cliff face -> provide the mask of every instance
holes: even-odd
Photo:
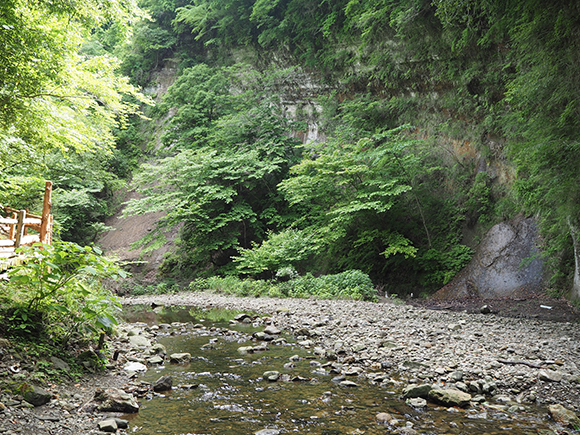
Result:
[[[439,299],[468,297],[489,298],[524,296],[541,292],[543,288],[543,261],[539,256],[537,228],[533,218],[519,217],[513,220],[497,224],[491,228],[477,247],[475,255],[469,264],[458,275],[455,279],[434,295]]]
[[[481,224],[466,221],[463,227],[463,243],[477,250],[474,259],[458,277],[438,293],[439,297],[476,296],[504,296],[523,291],[537,291],[541,288],[542,274],[542,263],[538,260],[532,261],[524,271],[519,268],[520,263],[536,252],[537,233],[531,220],[519,218],[515,221],[498,224],[483,236]],[[448,167],[457,166],[469,180],[484,172],[493,186],[509,186],[514,178],[514,169],[504,155],[504,140],[488,134],[476,141],[468,127],[464,138],[436,132],[432,126],[438,122],[440,114],[429,117],[428,113],[422,112],[420,117],[424,122],[415,129],[417,136],[434,148]],[[178,227],[166,233],[166,243],[146,251],[129,248],[132,244],[149,235],[155,228],[163,213],[150,213],[142,215],[122,217],[122,210],[105,223],[114,229],[104,233],[99,242],[104,250],[133,265],[132,270],[141,277],[153,280],[165,257],[174,250],[174,242],[179,232]],[[337,92],[338,88],[325,85],[315,76],[297,68],[292,74],[284,76],[284,80],[276,85],[279,96],[279,104],[287,118],[302,121],[307,128],[291,133],[304,144],[311,142],[325,142],[327,138],[327,127],[330,121],[320,98]],[[167,66],[157,74],[148,91],[159,103],[180,72],[173,62],[168,62]],[[151,149],[159,149],[160,138],[170,119],[178,108],[173,108],[161,119],[155,119],[144,128],[151,132],[148,136]],[[358,94],[340,94],[338,101],[357,100]],[[128,192],[123,200],[127,201],[138,196],[135,192]],[[413,97],[419,100],[429,97],[418,94]],[[476,243],[482,237],[482,243]]]

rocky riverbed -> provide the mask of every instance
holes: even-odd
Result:
[[[123,304],[184,305],[241,310],[267,316],[269,325],[294,336],[301,345],[310,349],[322,359],[335,362],[343,375],[369,378],[378,384],[396,377],[408,388],[410,399],[419,399],[423,394],[429,400],[437,400],[437,393],[430,396],[415,387],[427,385],[436,390],[453,390],[470,396],[460,395],[461,405],[483,401],[515,411],[534,405],[546,406],[561,405],[577,415],[580,411],[580,324],[502,317],[491,312],[473,313],[432,310],[388,301],[377,303],[342,301],[251,298],[240,298],[208,293],[181,293],[177,294],[124,298]],[[47,388],[49,396],[45,405],[34,407],[20,397],[3,393],[0,397],[0,434],[84,434],[99,433],[98,423],[117,414],[102,407],[103,401],[95,401],[95,391],[118,388],[137,397],[146,393],[148,387],[132,379],[126,368],[128,363],[144,363],[143,348],[131,345],[128,335],[131,325],[121,328],[122,333],[109,344],[109,349],[119,351],[116,360],[110,358],[107,373],[66,385],[52,385]],[[26,364],[15,366],[7,344],[0,367],[5,376],[15,376],[10,370],[19,370],[21,378],[26,379]],[[155,331],[148,331],[146,337],[154,342]]]

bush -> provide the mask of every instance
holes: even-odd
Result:
[[[327,299],[344,299],[367,300],[377,301],[376,291],[368,275],[358,270],[350,270],[338,274],[315,277],[310,274],[292,280],[281,285],[288,289],[287,294],[292,297],[304,297],[315,296]]]
[[[60,242],[53,245],[38,244],[21,249],[20,253],[23,257],[23,263],[9,270],[9,282],[0,286],[0,317],[6,334],[26,336],[32,334],[38,336],[43,334],[48,338],[65,344],[73,333],[83,333],[94,338],[101,331],[108,330],[117,323],[115,314],[121,311],[121,307],[109,290],[102,287],[102,279],[126,275],[112,260],[101,256],[97,248],[81,247],[73,243]]]
[[[310,274],[299,276],[287,269],[282,275],[290,277],[288,281],[276,283],[263,280],[241,279],[233,276],[223,277],[198,278],[190,283],[189,289],[193,291],[201,291],[205,290],[240,296],[252,296],[289,297],[305,298],[313,296],[328,299],[348,299],[377,301],[376,291],[368,275],[358,270],[349,270],[339,274],[316,277]]]

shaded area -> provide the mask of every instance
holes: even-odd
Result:
[[[406,302],[410,305],[434,310],[463,311],[472,314],[482,313],[482,307],[487,306],[490,311],[487,315],[497,315],[507,317],[517,318],[536,319],[544,321],[567,322],[580,322],[580,310],[568,301],[564,299],[557,299],[548,297],[544,294],[522,298],[457,298],[445,300],[429,299],[424,300],[412,299]]]

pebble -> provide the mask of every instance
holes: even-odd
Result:
[[[131,297],[122,302],[132,304],[149,304],[154,300],[165,305],[187,305],[208,306],[252,312],[267,315],[269,324],[279,330],[292,333],[305,348],[316,349],[319,355],[322,349],[347,366],[342,369],[340,376],[356,367],[365,372],[379,367],[388,374],[399,375],[402,381],[420,378],[423,383],[448,381],[458,389],[489,400],[492,395],[524,398],[537,404],[546,406],[551,403],[565,403],[575,411],[580,413],[580,364],[577,357],[580,329],[577,324],[545,322],[534,319],[518,319],[498,316],[484,309],[482,314],[428,310],[402,304],[378,303],[344,300],[289,299],[263,298],[241,298],[218,294],[185,292],[180,294]],[[536,368],[518,362],[522,361],[542,368]],[[346,380],[336,377],[338,382]]]
[[[267,321],[246,315],[237,322],[260,323],[272,335],[278,331],[294,335],[302,345],[334,365],[324,366],[337,384],[353,387],[358,384],[350,380],[366,377],[376,383],[396,379],[401,388],[415,380],[417,385],[430,385],[434,388],[453,387],[463,394],[471,393],[471,403],[489,403],[499,409],[520,410],[523,404],[542,405],[547,410],[547,405],[562,404],[577,415],[580,411],[580,364],[578,360],[580,329],[577,324],[499,317],[493,312],[482,314],[428,310],[399,304],[339,300],[244,298],[198,292],[125,298],[123,304],[194,305],[245,311],[269,316]],[[104,415],[91,408],[91,392],[101,384],[122,385],[128,381],[127,376],[121,369],[127,362],[146,364],[156,353],[162,363],[165,350],[157,349],[143,356],[143,345],[154,340],[155,334],[174,328],[207,328],[203,325],[173,325],[161,324],[150,328],[144,325],[119,326],[122,337],[114,344],[121,349],[119,360],[109,377],[97,379],[78,390],[78,397],[67,396],[68,391],[57,393],[58,387],[54,387],[58,399],[37,408],[10,397],[0,398],[0,413],[10,413],[11,418],[0,422],[3,432],[47,434],[57,425],[65,435],[96,433],[99,422],[106,419]],[[29,375],[25,367],[3,361],[0,368],[24,379]],[[29,414],[45,415],[47,409],[54,411],[58,421],[30,419]],[[242,353],[267,351],[266,344],[238,350]],[[153,387],[133,385],[134,393],[144,395]],[[182,363],[187,363],[191,356],[183,355]],[[424,402],[413,401],[411,407]],[[301,358],[289,358],[290,363]]]

